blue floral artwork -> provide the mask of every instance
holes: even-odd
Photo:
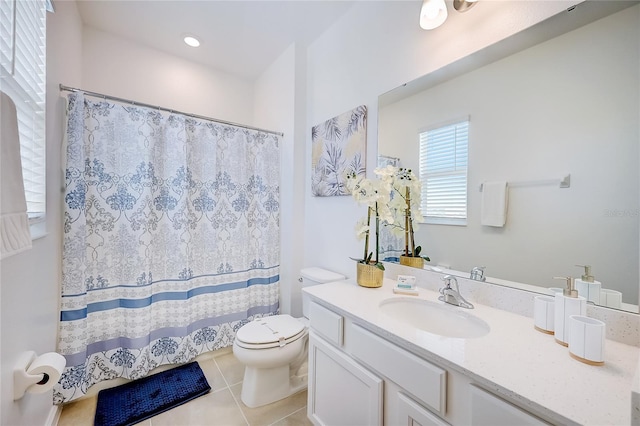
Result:
[[[362,105],[349,111],[332,118],[312,128],[312,195],[317,196],[331,196],[350,195],[345,185],[347,174],[355,173],[364,177],[366,170],[366,128],[367,110],[366,106]]]

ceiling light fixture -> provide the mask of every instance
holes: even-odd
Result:
[[[423,0],[420,15],[420,27],[426,30],[435,29],[444,23],[448,16],[447,7],[444,0]],[[460,13],[465,12],[475,5],[480,0],[453,0],[453,8]]]
[[[453,6],[455,10],[462,13],[468,10],[472,7],[477,3],[477,0],[454,0],[453,2]]]
[[[426,30],[434,29],[441,25],[447,18],[448,14],[445,2],[444,0],[424,0],[421,8],[420,17],[420,27]]]
[[[200,46],[200,42],[198,39],[191,35],[185,35],[183,39],[184,41],[187,45],[192,47],[196,47]]]

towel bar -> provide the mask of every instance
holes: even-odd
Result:
[[[528,186],[537,185],[554,184],[559,183],[559,188],[570,188],[571,176],[572,175],[568,174],[560,179],[533,180],[527,181],[518,181],[508,182],[508,186]],[[479,189],[481,193],[483,190],[483,185],[481,182]]]

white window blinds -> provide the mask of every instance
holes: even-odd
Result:
[[[461,121],[420,132],[419,136],[420,150],[420,178],[423,184],[422,189],[421,207],[422,213],[428,223],[458,224],[462,225],[466,224],[467,210],[467,177],[468,155],[468,136],[469,122],[468,118]]]
[[[46,45],[46,2],[42,0],[0,0],[0,89],[13,99],[17,109],[24,184],[28,211],[30,219],[44,218],[45,210],[45,178],[46,174],[45,159],[45,127]]]

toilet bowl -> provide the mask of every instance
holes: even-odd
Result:
[[[307,384],[306,374],[300,376],[296,374],[298,369],[306,359],[308,336],[308,328],[303,322],[288,315],[276,315],[258,319],[246,324],[238,330],[233,347],[233,353],[240,362],[245,365],[245,370],[241,396],[242,401],[249,407],[255,407],[267,404],[286,397],[304,389]]]
[[[233,353],[240,362],[245,365],[244,379],[242,384],[241,399],[245,405],[252,408],[268,404],[287,397],[305,389],[307,385],[308,330],[307,309],[308,301],[303,294],[303,318],[295,318],[287,314],[276,315],[259,318],[244,325],[237,331],[233,346]],[[303,286],[315,285],[344,279],[344,276],[319,268],[306,268],[301,271]]]

